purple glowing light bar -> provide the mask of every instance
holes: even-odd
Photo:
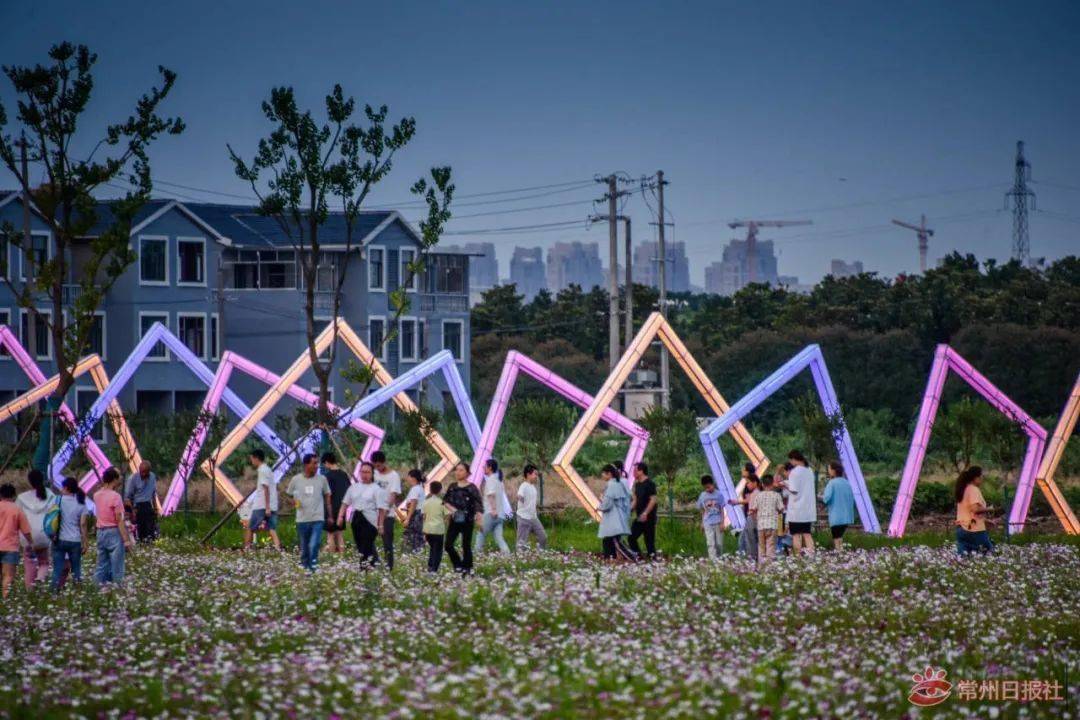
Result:
[[[174,475],[162,507],[162,513],[167,515],[174,511],[182,497],[185,486],[194,468],[200,450],[205,441],[211,418],[218,410],[234,368],[266,385],[274,386],[281,380],[280,376],[250,360],[228,350],[222,356],[201,409],[199,421],[182,454],[180,465]],[[361,453],[361,461],[368,459],[371,453],[378,449],[385,435],[382,429],[364,420],[358,418],[349,423],[351,427],[368,436]],[[286,389],[288,395],[308,407],[318,407],[318,396],[295,384]],[[283,455],[287,450],[287,445],[274,435],[275,442],[270,443],[278,455]],[[274,467],[275,474],[279,477],[288,467]],[[342,409],[330,403],[329,409],[336,414]],[[301,453],[311,452],[306,439]],[[359,472],[358,464],[355,475]]]
[[[800,372],[809,366],[825,415],[832,417],[839,416],[840,407],[819,346],[814,344],[805,348],[730,407],[728,411],[708,425],[700,434],[701,442],[714,476],[721,478],[718,487],[728,500],[736,497],[731,475],[719,444],[720,437]],[[840,427],[834,434],[836,449],[851,484],[857,507],[864,530],[871,533],[880,533],[881,529],[848,430],[841,417]],[[741,506],[733,506],[729,515],[733,527],[740,530],[746,525]]]
[[[593,397],[536,361],[516,351],[511,351],[507,355],[472,464],[470,480],[478,486],[483,480],[483,465],[491,456],[508,407],[519,372],[523,372],[583,409],[587,409],[595,401]],[[609,407],[602,414],[602,420],[630,437],[631,441],[624,463],[628,471],[643,457],[649,438],[648,432],[642,427]],[[632,478],[626,481],[629,486],[632,482]]]
[[[944,384],[950,370],[957,374],[993,406],[1011,420],[1019,424],[1029,439],[1008,521],[1009,527],[1022,532],[1025,523],[1035,483],[1035,475],[1046,444],[1047,432],[1028,414],[948,345],[942,344],[937,346],[918,420],[901,480],[889,527],[889,536],[901,537],[904,533],[916,486],[925,457],[930,436],[940,403]]]

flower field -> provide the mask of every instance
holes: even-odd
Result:
[[[1080,547],[1051,544],[1007,546],[995,557],[958,560],[948,548],[908,547],[818,554],[812,561],[781,561],[759,574],[734,555],[717,564],[685,557],[655,564],[609,566],[578,552],[481,557],[474,577],[428,576],[420,556],[405,557],[393,573],[358,571],[353,555],[325,557],[318,575],[305,576],[290,553],[202,550],[189,541],[168,539],[152,549],[137,548],[126,587],[103,591],[84,585],[57,598],[16,588],[0,624],[0,717],[92,717],[705,718],[1070,717],[1076,714],[1077,692],[1065,685],[1080,667]],[[960,697],[960,681],[1057,680],[1063,701],[974,701]],[[953,695],[936,707],[921,709],[909,703],[913,674],[929,666],[947,671]]]

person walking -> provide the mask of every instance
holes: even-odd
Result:
[[[758,556],[758,530],[756,520],[756,513],[750,511],[750,502],[755,494],[760,490],[760,480],[754,471],[753,466],[748,463],[748,470],[744,467],[743,488],[739,498],[729,500],[730,505],[742,505],[745,515],[744,529],[739,535],[738,552],[744,555],[753,562],[757,562]]]
[[[471,573],[473,566],[472,538],[474,526],[479,525],[483,504],[480,492],[469,480],[470,469],[468,464],[462,461],[454,469],[455,481],[445,493],[443,501],[454,508],[447,530],[445,541],[446,551],[450,558],[455,571],[464,574]],[[460,556],[455,546],[458,536],[463,541]]]
[[[382,501],[382,491],[374,482],[374,465],[368,461],[361,464],[360,482],[351,485],[344,496],[336,521],[343,526],[348,508],[353,508],[351,527],[355,545],[360,557],[361,569],[369,569],[379,565],[379,560],[376,548],[376,541],[383,531],[386,510]]]
[[[762,488],[751,498],[749,507],[750,511],[756,515],[756,521],[758,536],[758,564],[763,566],[775,559],[777,547],[776,536],[779,518],[784,509],[783,500],[779,493],[774,490],[774,479],[767,475],[762,480]]]
[[[31,542],[31,530],[27,517],[16,503],[16,490],[13,484],[5,483],[0,486],[0,597],[6,600],[10,592],[20,559],[20,541]]]
[[[388,466],[385,453],[381,450],[371,453],[371,460],[374,467],[374,482],[380,489],[383,495],[382,502],[389,510],[384,516],[380,530],[387,568],[392,570],[394,563],[394,535],[396,520],[396,510],[402,494],[402,483],[399,473]]]
[[[46,514],[55,502],[55,496],[47,489],[44,474],[36,468],[28,472],[27,479],[31,489],[18,494],[16,503],[26,516],[31,530],[31,541],[23,543],[24,584],[27,590],[31,589],[35,583],[45,581],[49,577],[50,555],[51,543],[43,528],[43,522]]]
[[[626,550],[621,539],[630,532],[627,522],[632,497],[619,475],[618,469],[611,463],[602,467],[601,476],[605,483],[604,490],[598,510],[601,516],[598,532],[598,536],[602,542],[602,552],[605,559],[611,560],[621,556],[632,557]]]
[[[300,562],[302,567],[310,573],[316,572],[325,519],[331,508],[331,490],[326,477],[318,472],[318,461],[316,455],[309,453],[302,457],[302,472],[293,476],[285,492],[293,498],[296,512],[295,518],[300,549]]]
[[[498,550],[504,553],[508,553],[509,549],[503,534],[503,527],[505,519],[502,513],[507,502],[503,480],[503,474],[499,467],[497,460],[491,458],[485,461],[482,498],[483,502],[483,515],[479,533],[477,533],[474,545],[474,553],[482,552],[487,537],[494,537]]]
[[[640,555],[640,550],[637,539],[644,535],[647,557],[652,560],[656,555],[656,547],[655,538],[657,522],[657,514],[656,510],[658,499],[656,483],[648,476],[648,468],[645,462],[637,462],[633,469],[635,481],[633,487],[634,502],[633,507],[635,517],[630,527],[629,547],[636,555]]]
[[[515,550],[519,552],[527,548],[530,536],[535,536],[537,547],[542,550],[547,548],[547,537],[543,526],[538,518],[537,505],[538,494],[536,486],[539,476],[538,470],[535,465],[526,464],[523,470],[523,478],[517,489],[516,532],[516,539]]]
[[[103,473],[100,486],[93,496],[96,512],[98,558],[94,581],[100,586],[110,583],[121,584],[125,576],[125,559],[126,551],[132,549],[133,543],[126,526],[124,506],[122,498],[115,488],[119,484],[120,474],[115,468],[110,467]]]
[[[88,524],[89,512],[85,502],[86,497],[75,478],[66,476],[62,484],[61,493],[57,501],[58,515],[58,529],[52,541],[52,568],[51,589],[56,593],[63,587],[69,567],[73,582],[80,583],[82,579],[82,558],[88,548]]]
[[[352,483],[348,475],[339,467],[336,456],[333,452],[327,451],[322,454],[321,461],[323,469],[322,474],[327,480],[330,490],[330,510],[326,517],[327,545],[328,552],[335,553],[345,552],[344,532],[345,526],[336,522],[346,492]]]
[[[854,523],[854,496],[850,483],[846,478],[842,464],[837,461],[831,461],[828,466],[828,471],[829,480],[824,490],[822,500],[828,510],[828,515],[834,550],[841,550],[843,546],[842,538],[848,526]]]
[[[140,463],[137,473],[132,474],[128,479],[125,485],[123,495],[125,506],[131,514],[135,522],[136,534],[136,540],[141,543],[149,543],[155,541],[158,535],[157,513],[156,504],[158,500],[156,489],[157,477],[151,470],[151,464],[145,460]]]
[[[987,529],[987,519],[988,507],[981,492],[983,477],[982,467],[971,466],[960,473],[955,486],[956,510],[956,540],[957,554],[962,556],[977,552],[985,554],[993,551],[994,547]]]
[[[711,475],[703,475],[700,480],[703,489],[697,500],[697,508],[702,511],[702,524],[709,558],[716,563],[719,559],[719,555],[723,547],[724,498]]]
[[[403,533],[406,549],[410,553],[417,553],[425,546],[424,531],[424,522],[422,508],[424,501],[424,488],[426,481],[421,470],[414,468],[408,472],[406,481],[409,487],[405,500],[406,515],[403,523],[404,527]]]
[[[817,502],[814,473],[808,466],[807,460],[799,450],[792,450],[787,456],[793,466],[789,473],[786,488],[789,494],[787,513],[787,521],[793,544],[793,553],[796,557],[801,554],[813,555],[815,550],[814,543],[811,533],[817,514]]]
[[[281,551],[281,544],[277,531],[279,504],[278,481],[271,468],[266,462],[263,450],[256,448],[250,453],[249,460],[256,472],[256,487],[252,494],[251,516],[244,537],[244,550],[250,549],[255,532],[268,531],[276,550]]]
[[[440,496],[442,485],[439,481],[431,481],[429,488],[429,493],[422,506],[423,528],[424,539],[429,549],[427,566],[428,572],[435,573],[439,570],[444,549],[444,543],[448,519],[455,512],[454,508],[446,504]]]

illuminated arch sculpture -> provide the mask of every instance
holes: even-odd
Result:
[[[654,339],[659,338],[713,410],[719,416],[728,411],[728,405],[665,318],[655,311],[646,320],[561,448],[552,463],[553,468],[595,519],[599,519],[599,500],[573,467],[572,462],[590,434],[602,419],[604,412],[613,402],[618,391]],[[741,423],[736,423],[731,431],[737,444],[751,460],[760,473],[770,464],[763,452]]]
[[[948,345],[942,344],[937,346],[918,420],[903,472],[889,527],[889,535],[895,537],[903,535],[934,422],[940,403],[943,386],[951,369],[992,405],[1011,420],[1019,424],[1029,439],[1008,521],[1009,527],[1019,531],[1023,530],[1035,482],[1035,474],[1046,443],[1047,432],[1034,419],[980,373],[966,360]]]
[[[109,414],[120,414],[116,398],[125,386],[130,382],[139,366],[144,362],[156,343],[161,342],[201,381],[209,387],[213,382],[214,374],[184,343],[160,323],[155,323],[135,347],[106,388],[101,390],[98,398],[78,424],[75,432],[65,442],[51,460],[52,476],[57,477],[71,459],[77,446],[85,441],[108,408],[117,408]],[[288,448],[266,424],[260,423],[256,429],[260,437],[280,455]],[[228,408],[242,417],[248,413],[248,406],[232,391],[225,388],[222,398]]]
[[[267,385],[276,385],[281,377],[252,361],[228,350],[222,356],[200,412],[199,420],[182,454],[180,463],[174,475],[162,506],[162,514],[169,514],[176,509],[209,429],[210,420],[217,412],[233,370],[237,370]],[[349,424],[358,431],[367,435],[367,440],[361,452],[361,460],[365,460],[380,446],[385,434],[382,429],[364,420],[358,418]],[[318,407],[318,396],[294,383],[285,390],[289,396],[309,407]],[[220,473],[215,472],[214,481],[230,501],[238,505],[243,499],[240,495],[232,496],[236,489],[232,482],[222,483]],[[330,403],[329,408],[334,414],[340,413],[342,409]],[[280,475],[287,467],[274,468]]]
[[[731,475],[719,444],[720,437],[799,373],[809,367],[825,414],[830,417],[836,417],[841,413],[838,400],[819,346],[813,343],[801,351],[731,406],[729,410],[715,420],[700,433],[701,442],[714,477],[719,477],[718,487],[728,500],[736,497]],[[863,528],[869,533],[880,533],[880,526],[848,430],[841,417],[839,426],[833,436],[839,458],[850,481]],[[730,516],[733,527],[742,529],[745,521],[741,506],[735,506]]]
[[[1067,503],[1053,478],[1062,457],[1066,443],[1074,431],[1080,414],[1080,376],[1079,376],[1065,405],[1057,425],[1050,438],[1044,455],[1036,473],[1036,481],[1046,496],[1052,509],[1068,534],[1080,534],[1080,522]]]
[[[262,421],[310,368],[310,353],[305,349],[301,354],[250,410],[242,414],[242,419],[212,453],[217,460],[217,467],[212,467],[208,461],[201,466],[206,475],[215,477],[219,486],[231,489],[226,496],[238,498],[237,504],[243,497],[228,478],[220,470],[221,464]],[[339,318],[329,324],[315,339],[316,354],[324,353],[333,340],[335,324],[337,329],[337,339],[345,345],[361,363],[371,368],[375,380],[385,388],[393,383],[394,379],[345,321]],[[460,459],[440,433],[432,431],[428,438],[441,460],[428,476],[432,479],[442,479]],[[313,446],[315,435],[314,431],[293,447],[284,446],[279,454],[278,466],[288,467],[294,462],[298,452]],[[413,412],[418,408],[402,388],[392,395],[393,402],[404,411]],[[337,417],[338,427],[343,427],[364,413],[355,413],[346,418],[346,413]],[[471,414],[472,408],[465,397],[465,401]],[[417,371],[419,365],[408,372]],[[374,391],[369,398],[380,391]]]
[[[0,349],[4,347],[35,387],[0,407],[0,424],[51,395],[59,384],[59,374],[47,379],[9,327],[0,325]],[[118,403],[114,400],[107,409],[113,429],[133,472],[137,469],[141,459]],[[92,466],[80,482],[81,487],[88,489],[94,485],[101,474],[112,464],[88,432],[81,440],[81,445]],[[110,383],[100,356],[93,354],[82,359],[75,365],[73,377],[89,374],[99,394],[103,393]],[[78,427],[77,417],[65,403],[61,403],[57,411],[70,427]],[[54,483],[59,486],[62,481],[62,475],[53,474]]]

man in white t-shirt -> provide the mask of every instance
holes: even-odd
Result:
[[[381,451],[377,451],[371,454],[371,461],[374,467],[374,481],[383,493],[382,503],[388,508],[381,530],[383,547],[386,558],[387,569],[392,569],[394,562],[394,531],[396,515],[395,511],[402,493],[402,485],[399,473],[393,470],[387,465],[385,453]]]
[[[265,461],[265,453],[257,448],[250,453],[249,460],[255,470],[257,479],[256,487],[251,496],[251,515],[244,535],[244,550],[250,548],[255,532],[267,530],[277,551],[281,549],[281,543],[276,531],[278,520],[279,501],[278,490],[278,482],[271,468]]]
[[[793,466],[785,485],[788,492],[787,521],[792,540],[794,556],[798,556],[802,551],[809,555],[813,555],[815,550],[814,542],[811,533],[813,524],[816,520],[817,512],[814,472],[808,467],[808,462],[800,451],[794,449],[787,455]]]
[[[538,470],[533,464],[527,464],[523,471],[523,479],[517,490],[518,503],[516,512],[517,524],[516,551],[521,551],[527,548],[529,535],[535,535],[539,549],[546,549],[547,538],[546,533],[538,518],[537,509],[537,502],[538,494],[536,486],[538,479]]]

